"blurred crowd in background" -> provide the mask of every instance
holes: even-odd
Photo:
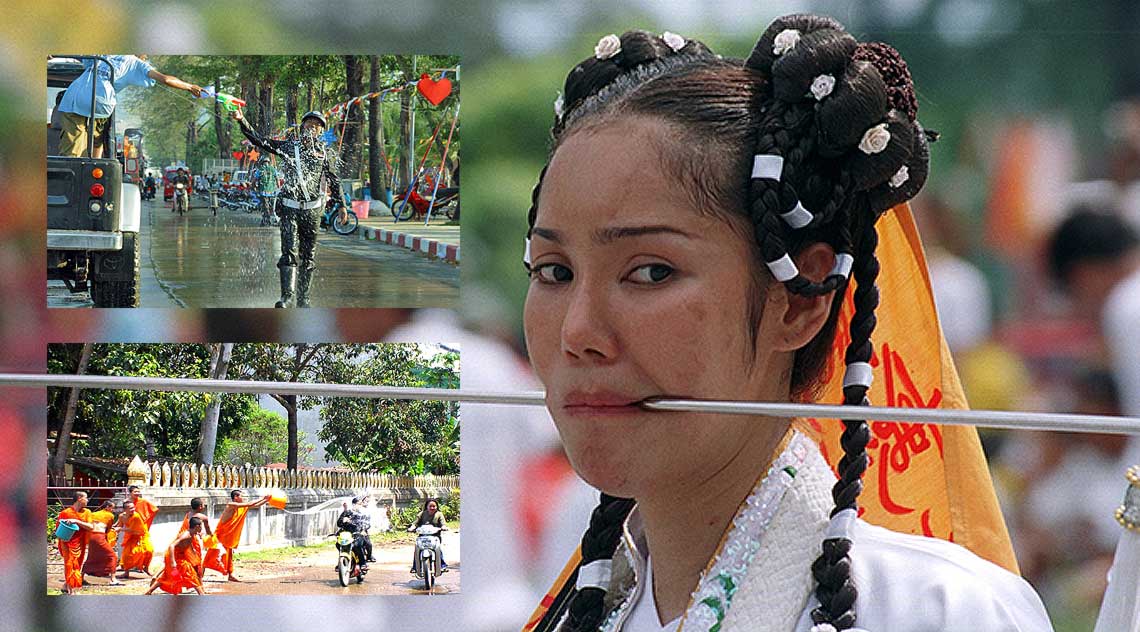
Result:
[[[402,339],[463,340],[464,388],[536,389],[526,367],[521,335],[521,304],[528,283],[520,262],[531,190],[546,156],[553,105],[569,68],[589,54],[600,36],[630,28],[680,32],[727,56],[745,56],[772,17],[797,10],[832,14],[863,40],[882,38],[904,53],[915,79],[923,124],[941,132],[926,190],[913,204],[925,242],[942,323],[973,408],[1140,415],[1140,336],[1131,333],[1140,310],[1140,7],[1134,0],[913,0],[726,2],[722,3],[578,0],[506,0],[314,3],[289,0],[230,5],[177,2],[27,3],[7,8],[21,17],[0,27],[0,114],[5,122],[0,142],[0,371],[43,371],[47,341],[316,341]],[[45,55],[92,51],[170,53],[392,52],[410,50],[460,54],[468,74],[464,97],[468,208],[461,315],[390,310],[320,310],[284,315],[267,310],[47,311],[44,299],[43,79]],[[464,405],[464,598],[412,601],[264,598],[262,623],[285,629],[344,621],[390,626],[451,619],[461,629],[517,629],[568,555],[595,500],[572,476],[543,410]],[[1111,516],[1125,489],[1124,469],[1140,460],[1140,436],[985,431],[983,439],[1023,573],[1041,594],[1058,630],[1091,630],[1120,528]],[[0,513],[24,533],[0,528],[0,576],[13,616],[0,619],[0,630],[69,629],[103,607],[97,603],[43,609],[44,393],[34,389],[0,389],[0,444],[8,446],[0,471]],[[238,607],[180,600],[153,600],[115,614],[125,624],[167,623],[172,631],[197,627]]]

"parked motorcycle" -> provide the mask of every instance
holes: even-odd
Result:
[[[434,198],[422,196],[414,187],[404,193],[396,195],[390,210],[397,221],[407,221],[416,217],[421,218],[425,217],[430,205],[433,216],[442,214],[449,219],[454,219],[455,209],[459,200],[459,187],[438,188]]]
[[[437,579],[443,571],[441,561],[442,557],[440,533],[445,529],[429,524],[424,524],[414,530],[417,535],[413,569],[417,577],[424,581],[425,588],[430,594],[433,590]]]
[[[328,537],[336,537],[336,546],[338,553],[337,571],[340,584],[346,588],[354,577],[358,584],[364,582],[364,576],[368,573],[368,568],[362,552],[360,541],[367,536],[362,533],[353,533],[343,529]]]

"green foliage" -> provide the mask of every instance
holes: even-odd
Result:
[[[460,488],[451,488],[449,497],[443,503],[441,509],[443,512],[446,520],[458,522],[460,518],[460,510],[461,506],[460,499]]]
[[[216,394],[98,389],[85,389],[80,392],[73,432],[88,437],[74,442],[71,454],[115,458],[129,458],[135,455],[146,456],[148,443],[158,457],[190,461],[195,460],[200,427],[207,405]],[[209,346],[202,344],[95,344],[87,372],[92,375],[128,375],[132,376],[206,378],[209,370]],[[254,395],[229,394],[223,397],[219,418],[218,438],[219,442],[233,432],[241,422],[259,408]],[[55,373],[74,373],[78,363],[77,345],[53,345],[48,346],[48,371]],[[49,393],[49,427],[58,428],[65,412],[68,389],[50,388]]]
[[[49,545],[54,543],[56,539],[55,535],[55,531],[58,525],[58,519],[59,513],[63,510],[64,506],[61,502],[57,502],[50,505],[47,510],[46,533],[46,538]]]
[[[353,469],[410,475],[423,473],[456,474],[459,470],[459,432],[458,407],[454,402],[381,399],[336,398],[324,400],[321,414],[324,424],[319,436],[326,443],[326,458],[334,459]],[[338,383],[379,384],[394,386],[452,388],[458,385],[457,358],[454,354],[440,354],[433,358],[425,358],[416,344],[384,344],[360,363],[339,365],[329,378]]]
[[[390,517],[394,531],[403,531],[416,522],[423,508],[415,502],[407,507],[394,511]]]
[[[245,419],[240,424],[229,437],[218,443],[215,452],[215,464],[241,465],[245,463],[250,463],[256,466],[286,461],[288,450],[288,421],[277,413],[263,409],[258,409]],[[310,456],[316,447],[305,441],[305,433],[301,432],[299,436],[299,463],[306,466],[312,462]]]
[[[287,128],[286,101],[290,89],[296,91],[298,116],[311,109],[326,110],[359,94],[348,95],[345,90],[345,60],[340,55],[241,55],[237,56],[161,55],[148,59],[159,71],[204,87],[219,79],[221,91],[243,98],[243,86],[272,86],[271,102],[264,104],[256,102],[247,105],[246,113],[251,116],[263,105],[268,105],[272,113],[270,128],[275,133]],[[185,162],[194,170],[200,168],[202,158],[218,158],[219,149],[212,101],[194,98],[185,91],[156,86],[149,88],[133,87],[122,92],[120,114],[139,119],[144,132],[146,152],[156,167],[172,161]],[[417,164],[422,158],[432,133],[442,121],[439,137],[429,153],[427,166],[439,166],[461,82],[452,74],[450,78],[454,97],[437,107],[416,96],[416,124],[413,133]],[[381,89],[416,79],[424,71],[435,75],[434,69],[456,67],[460,57],[451,55],[416,55],[415,76],[411,56],[405,55],[377,55]],[[381,109],[383,150],[394,171],[400,155],[406,157],[409,142],[400,133],[401,92],[388,95]],[[222,112],[222,128],[228,130],[233,149],[237,149],[243,138],[236,123]],[[359,135],[363,146],[360,172],[340,174],[342,178],[367,178],[367,134]],[[457,160],[460,148],[458,126],[448,152],[451,161]],[[197,134],[188,137],[188,126],[193,123]],[[367,88],[368,71],[366,67],[364,92]]]

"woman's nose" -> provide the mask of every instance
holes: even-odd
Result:
[[[570,295],[570,301],[564,316],[561,333],[561,346],[564,353],[579,359],[593,361],[606,361],[616,359],[619,348],[618,340],[612,320],[614,316],[604,291],[579,284]]]

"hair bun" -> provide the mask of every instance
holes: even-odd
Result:
[[[886,133],[882,133],[883,122],[867,130],[858,148],[852,151],[847,159],[848,167],[852,180],[852,186],[855,191],[867,191],[889,180],[907,161],[912,153],[915,131],[914,125],[901,112],[891,109],[884,122]],[[875,135],[877,131],[879,143],[886,139],[881,148],[873,151],[866,151],[867,136]]]
[[[925,130],[916,120],[913,124],[914,134],[910,155],[903,166],[898,169],[888,180],[871,189],[868,193],[870,207],[879,214],[897,205],[914,198],[924,185],[929,173],[930,149]]]
[[[807,14],[791,14],[775,19],[757,42],[753,50],[745,62],[745,66],[761,73],[767,77],[771,76],[773,63],[779,56],[773,51],[777,36],[785,30],[796,30],[802,36],[824,29],[846,32],[843,25],[830,17]]]
[[[842,78],[838,78],[834,91],[820,103],[817,114],[819,150],[822,156],[832,158],[843,154],[855,147],[869,127],[882,122],[890,107],[885,83],[873,65],[865,61],[855,61],[848,66]]]
[[[777,58],[773,63],[771,72],[773,93],[778,98],[785,101],[794,102],[811,95],[812,82],[820,75],[828,74],[837,79],[841,76],[857,46],[856,40],[844,31],[827,28],[818,30],[804,35],[796,46]]]

